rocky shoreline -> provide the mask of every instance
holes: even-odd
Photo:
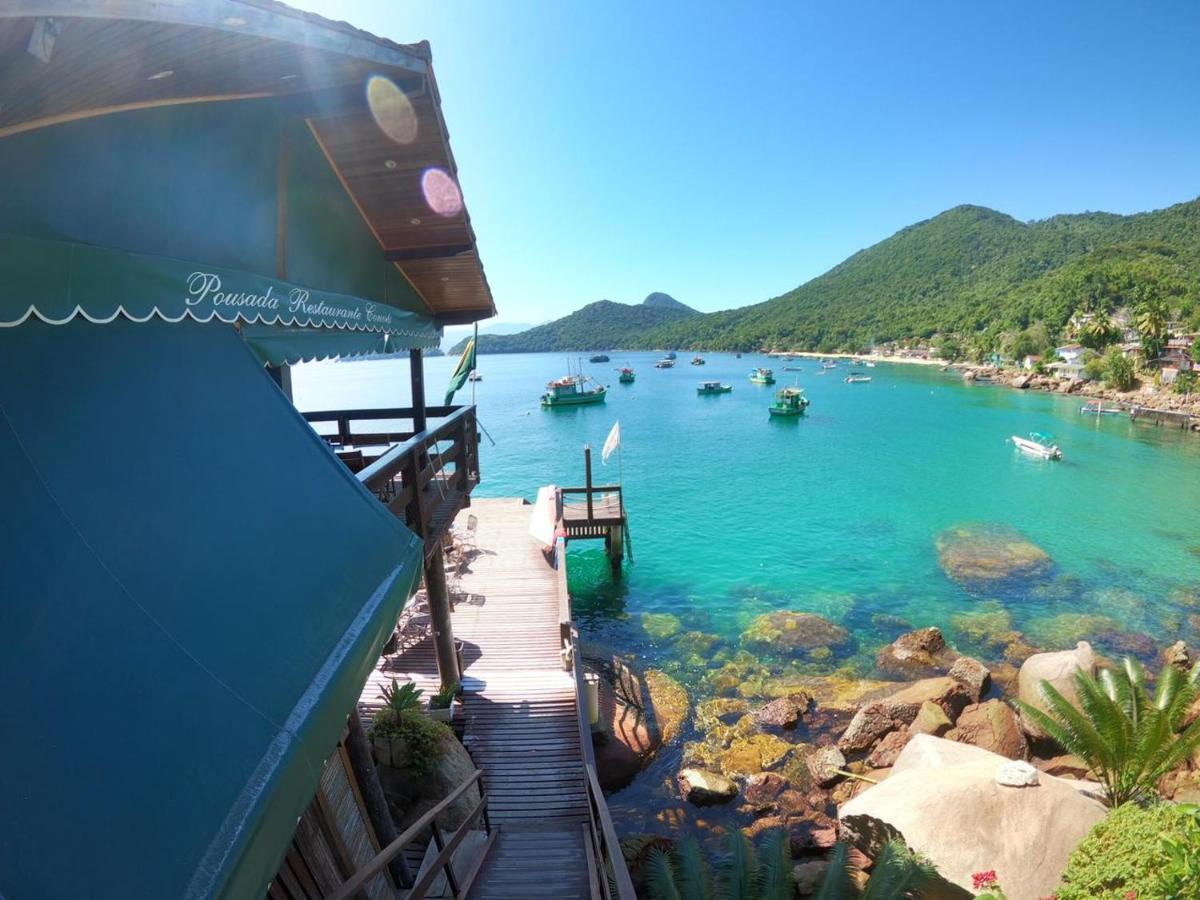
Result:
[[[1026,371],[986,365],[951,364],[947,370],[960,372],[966,382],[989,383],[1022,390],[1035,390],[1064,394],[1073,394],[1093,400],[1101,400],[1127,409],[1138,407],[1143,409],[1185,414],[1194,417],[1190,428],[1200,431],[1200,394],[1180,395],[1141,384],[1133,390],[1124,392],[1105,387],[1101,384],[1076,378],[1068,379]]]

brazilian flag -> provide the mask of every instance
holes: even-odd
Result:
[[[465,384],[469,374],[476,366],[475,339],[471,338],[468,342],[456,367],[452,374],[446,391],[445,402],[447,406],[452,403],[455,392]]]

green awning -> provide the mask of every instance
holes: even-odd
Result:
[[[421,543],[340,463],[281,393],[233,328],[163,320],[179,313],[178,269],[147,267],[138,285],[157,285],[160,307],[129,301],[145,323],[103,314],[101,290],[79,291],[43,258],[38,267],[106,325],[63,314],[61,291],[26,297],[38,313],[18,328],[0,328],[0,739],[5,761],[0,768],[0,897],[262,897],[384,642],[420,574]],[[68,271],[82,273],[97,257],[83,253]],[[133,282],[115,273],[115,297]],[[68,320],[52,327],[43,316]]]
[[[279,363],[418,347],[426,350],[440,345],[440,328],[429,318],[373,300],[321,291],[243,271],[83,244],[0,233],[0,330],[34,320],[57,325],[81,319],[101,325],[119,320],[145,322],[154,319],[175,323],[188,319],[205,324],[214,320],[246,327],[246,336],[263,362]]]

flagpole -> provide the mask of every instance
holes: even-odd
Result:
[[[473,373],[477,373],[478,351],[478,319],[474,323],[474,330],[473,337],[475,358],[474,359]],[[476,401],[475,394],[475,387],[476,381],[471,380],[472,404],[474,406]]]

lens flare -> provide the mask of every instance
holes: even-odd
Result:
[[[441,168],[430,168],[423,173],[421,181],[422,189],[427,204],[432,211],[443,217],[450,217],[458,214],[463,208],[461,191],[452,177]]]
[[[386,77],[375,75],[368,80],[366,90],[368,106],[377,125],[390,139],[399,144],[410,144],[416,139],[418,131],[418,120],[412,104],[402,90]]]

